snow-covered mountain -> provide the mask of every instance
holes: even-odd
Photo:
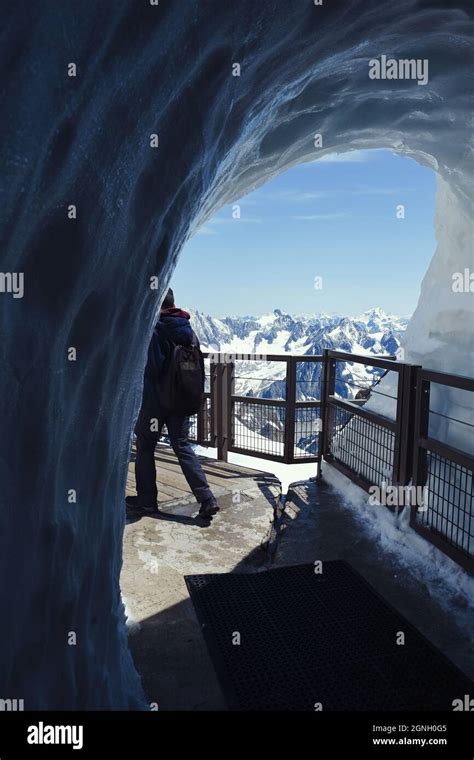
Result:
[[[201,343],[203,350],[236,354],[279,354],[302,355],[321,354],[324,348],[360,354],[394,355],[397,350],[408,322],[408,318],[389,315],[379,308],[372,308],[356,318],[339,315],[292,316],[277,309],[270,314],[259,317],[227,317],[221,320],[190,309],[192,323]],[[283,398],[285,366],[281,363],[245,361],[238,360],[236,364],[236,391],[241,395],[255,395],[267,398]],[[380,371],[359,365],[342,365],[339,369],[335,391],[344,398],[353,398],[360,388],[370,386],[377,378]],[[298,398],[317,398],[319,391],[320,365],[315,363],[298,363],[297,368]]]
[[[339,315],[291,316],[276,308],[273,313],[258,318],[252,317],[229,317],[218,319],[190,309],[194,328],[206,350],[239,353],[279,353],[306,354],[319,353],[324,348],[366,353],[393,353],[399,345],[399,338],[406,328],[408,318],[387,315],[381,308],[374,308],[355,318]]]

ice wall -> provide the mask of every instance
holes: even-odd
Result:
[[[437,241],[437,248],[421,286],[421,292],[417,308],[407,329],[404,343],[407,361],[444,372],[474,376],[474,230],[471,204],[461,204],[446,179],[439,177],[438,182],[435,225]],[[445,416],[430,417],[430,434],[464,451],[474,452],[473,429],[452,420],[460,420],[474,425],[474,401],[472,393],[435,385],[431,385],[430,408]],[[467,282],[466,277],[473,276],[472,290],[458,290],[456,274],[462,276],[462,280]]]
[[[140,708],[146,703],[128,651],[119,589],[125,477],[131,427],[139,402],[141,377],[154,316],[183,242],[211,213],[287,167],[338,150],[384,146],[431,163],[443,179],[438,200],[439,246],[408,335],[409,353],[455,371],[468,371],[465,349],[472,336],[468,300],[448,295],[445,277],[468,257],[468,217],[472,175],[468,171],[469,47],[473,26],[469,2],[455,0],[444,10],[436,0],[328,2],[319,7],[309,0],[161,1],[157,7],[146,0],[50,0],[41,3],[13,0],[4,4],[1,57],[4,81],[1,93],[2,222],[1,272],[24,274],[24,298],[0,292],[1,365],[0,549],[0,698],[23,698],[26,708]],[[367,60],[382,55],[430,60],[430,82],[370,80]],[[322,134],[323,148],[314,147],[314,134]],[[160,276],[158,291],[150,288],[153,276]],[[76,76],[67,76],[70,63],[77,65]]]

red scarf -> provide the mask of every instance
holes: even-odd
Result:
[[[190,320],[190,314],[186,311],[176,307],[169,307],[171,308],[160,309],[160,316],[171,316],[182,317]]]

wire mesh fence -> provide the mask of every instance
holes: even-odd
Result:
[[[421,369],[417,373],[416,384],[416,412],[414,418],[413,479],[415,484],[423,488],[426,494],[422,509],[413,508],[411,512],[411,523],[414,528],[474,574],[474,487],[473,483],[474,457],[472,450],[472,423],[469,419],[474,389],[474,379]],[[447,413],[447,394],[451,395],[451,406],[456,414]],[[464,411],[464,419],[458,418]]]
[[[270,403],[262,404],[235,399],[232,403],[231,426],[232,450],[247,451],[256,455],[271,456],[281,460],[284,455],[284,445],[286,410],[285,406]]]
[[[347,410],[337,407],[330,407],[328,417],[328,426],[327,437],[328,453],[337,462],[343,466],[358,479],[365,481],[369,485],[376,485],[381,488],[383,484],[392,483],[394,464],[395,438],[394,432],[368,419],[359,416]]]
[[[440,421],[435,430],[444,432],[469,426],[465,419],[450,416],[443,410],[446,397],[442,387],[444,382],[456,392],[474,390],[474,380],[431,372],[387,358],[354,355],[329,350],[322,356],[293,357],[286,355],[255,357],[255,367],[250,356],[242,362],[218,358],[206,368],[206,395],[201,413],[191,421],[191,437],[204,445],[217,447],[218,457],[225,459],[230,451],[286,463],[329,461],[368,492],[373,485],[382,490],[391,484],[397,488],[423,487],[423,504],[408,502],[392,506],[411,507],[413,527],[463,565],[474,571],[473,456],[429,437],[435,428],[430,421],[430,414]],[[429,382],[438,384],[435,409],[429,409]],[[348,365],[361,368],[347,378]],[[456,396],[459,410],[466,408],[465,402]],[[351,388],[350,394],[340,391],[343,386]],[[383,503],[392,508],[387,498]],[[372,364],[375,372],[367,372]]]
[[[318,406],[297,406],[295,413],[295,423],[293,458],[300,461],[319,455],[320,451],[321,414],[321,408]]]
[[[426,463],[427,467],[427,473],[423,508],[414,510],[413,517],[415,524],[434,532],[452,546],[455,547],[467,557],[474,556],[474,515],[473,511],[474,495],[474,480],[472,470],[436,453],[428,451]]]
[[[248,453],[267,458],[275,458],[282,462],[317,461],[320,455],[319,447],[320,414],[319,407],[321,367],[321,357],[297,357],[271,355],[256,360],[252,368],[249,361],[235,361],[232,366],[230,382],[230,423],[231,432],[228,450]]]

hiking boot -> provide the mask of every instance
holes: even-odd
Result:
[[[215,498],[212,496],[201,503],[199,512],[199,516],[204,517],[215,515],[219,511],[219,507]]]
[[[153,504],[147,505],[140,502],[138,496],[126,496],[126,508],[129,513],[137,513],[154,514],[158,511],[158,507],[156,502]]]

